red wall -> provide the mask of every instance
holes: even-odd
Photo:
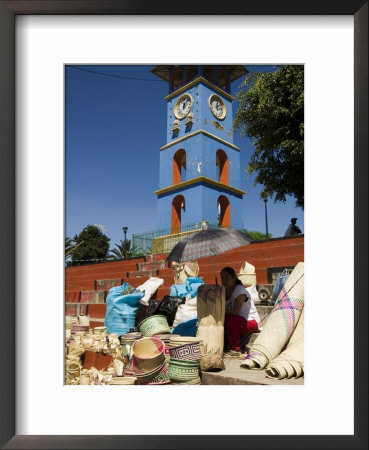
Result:
[[[304,259],[304,236],[273,239],[254,243],[224,253],[216,256],[197,259],[200,268],[199,276],[203,278],[205,283],[214,283],[216,275],[220,281],[219,273],[223,266],[232,266],[238,274],[243,262],[247,261],[256,267],[257,284],[263,284],[268,283],[267,274],[267,269],[273,267],[293,266]],[[95,280],[121,278],[135,287],[145,282],[148,277],[133,278],[131,273],[129,278],[127,273],[137,271],[137,264],[145,261],[144,256],[134,259],[112,262],[98,263],[75,267],[65,268],[65,287],[67,303],[78,302],[78,292],[85,290],[95,290]],[[164,279],[164,285],[159,289],[157,297],[159,300],[164,295],[169,293],[170,287],[173,283],[173,271],[167,265],[165,269],[160,269],[158,275],[155,271],[153,275]],[[167,255],[156,255],[154,260],[165,259]]]

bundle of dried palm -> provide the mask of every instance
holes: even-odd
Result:
[[[203,341],[202,354],[200,365],[201,369],[205,371],[216,369],[223,369],[224,365],[222,360],[224,345],[224,328],[225,306],[225,290],[223,286],[219,285],[201,285],[197,292],[197,308],[198,324],[197,337]]]

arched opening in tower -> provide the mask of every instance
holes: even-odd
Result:
[[[215,83],[215,70],[214,66],[204,66],[203,76],[208,80],[214,83]]]
[[[171,214],[171,232],[172,234],[179,233],[181,232],[181,228],[182,214],[185,210],[185,199],[183,195],[178,195],[173,199],[172,203]]]
[[[178,184],[186,180],[186,154],[185,150],[181,149],[175,153],[175,154],[173,158],[173,180],[172,185]]]
[[[220,69],[218,71],[217,78],[217,82],[218,86],[227,92],[229,92],[229,81],[227,75],[227,74],[224,70]]]
[[[229,185],[229,161],[227,156],[225,152],[224,151],[219,149],[216,154],[217,177],[217,180],[221,183],[228,185]]]
[[[230,227],[231,225],[231,214],[230,209],[231,209],[229,200],[224,195],[220,195],[218,199],[218,225],[222,227]]]
[[[180,69],[176,70],[173,74],[171,82],[171,91],[173,91],[182,86],[183,84],[183,71],[181,67]]]
[[[187,66],[186,67],[185,76],[186,82],[188,82],[192,80],[198,76],[198,66],[196,65],[189,65]]]

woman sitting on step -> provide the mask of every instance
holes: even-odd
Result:
[[[232,350],[236,352],[241,351],[241,337],[255,332],[259,332],[259,328],[260,320],[259,315],[249,293],[238,278],[233,268],[229,267],[224,267],[221,271],[220,275],[222,284],[225,288],[226,292],[226,306],[224,327],[226,344],[225,351]]]

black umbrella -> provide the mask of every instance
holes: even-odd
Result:
[[[208,229],[199,231],[186,237],[176,244],[165,261],[174,261],[179,262],[192,261],[202,257],[217,255],[237,247],[248,245],[253,239],[245,233],[232,228],[210,228]]]

